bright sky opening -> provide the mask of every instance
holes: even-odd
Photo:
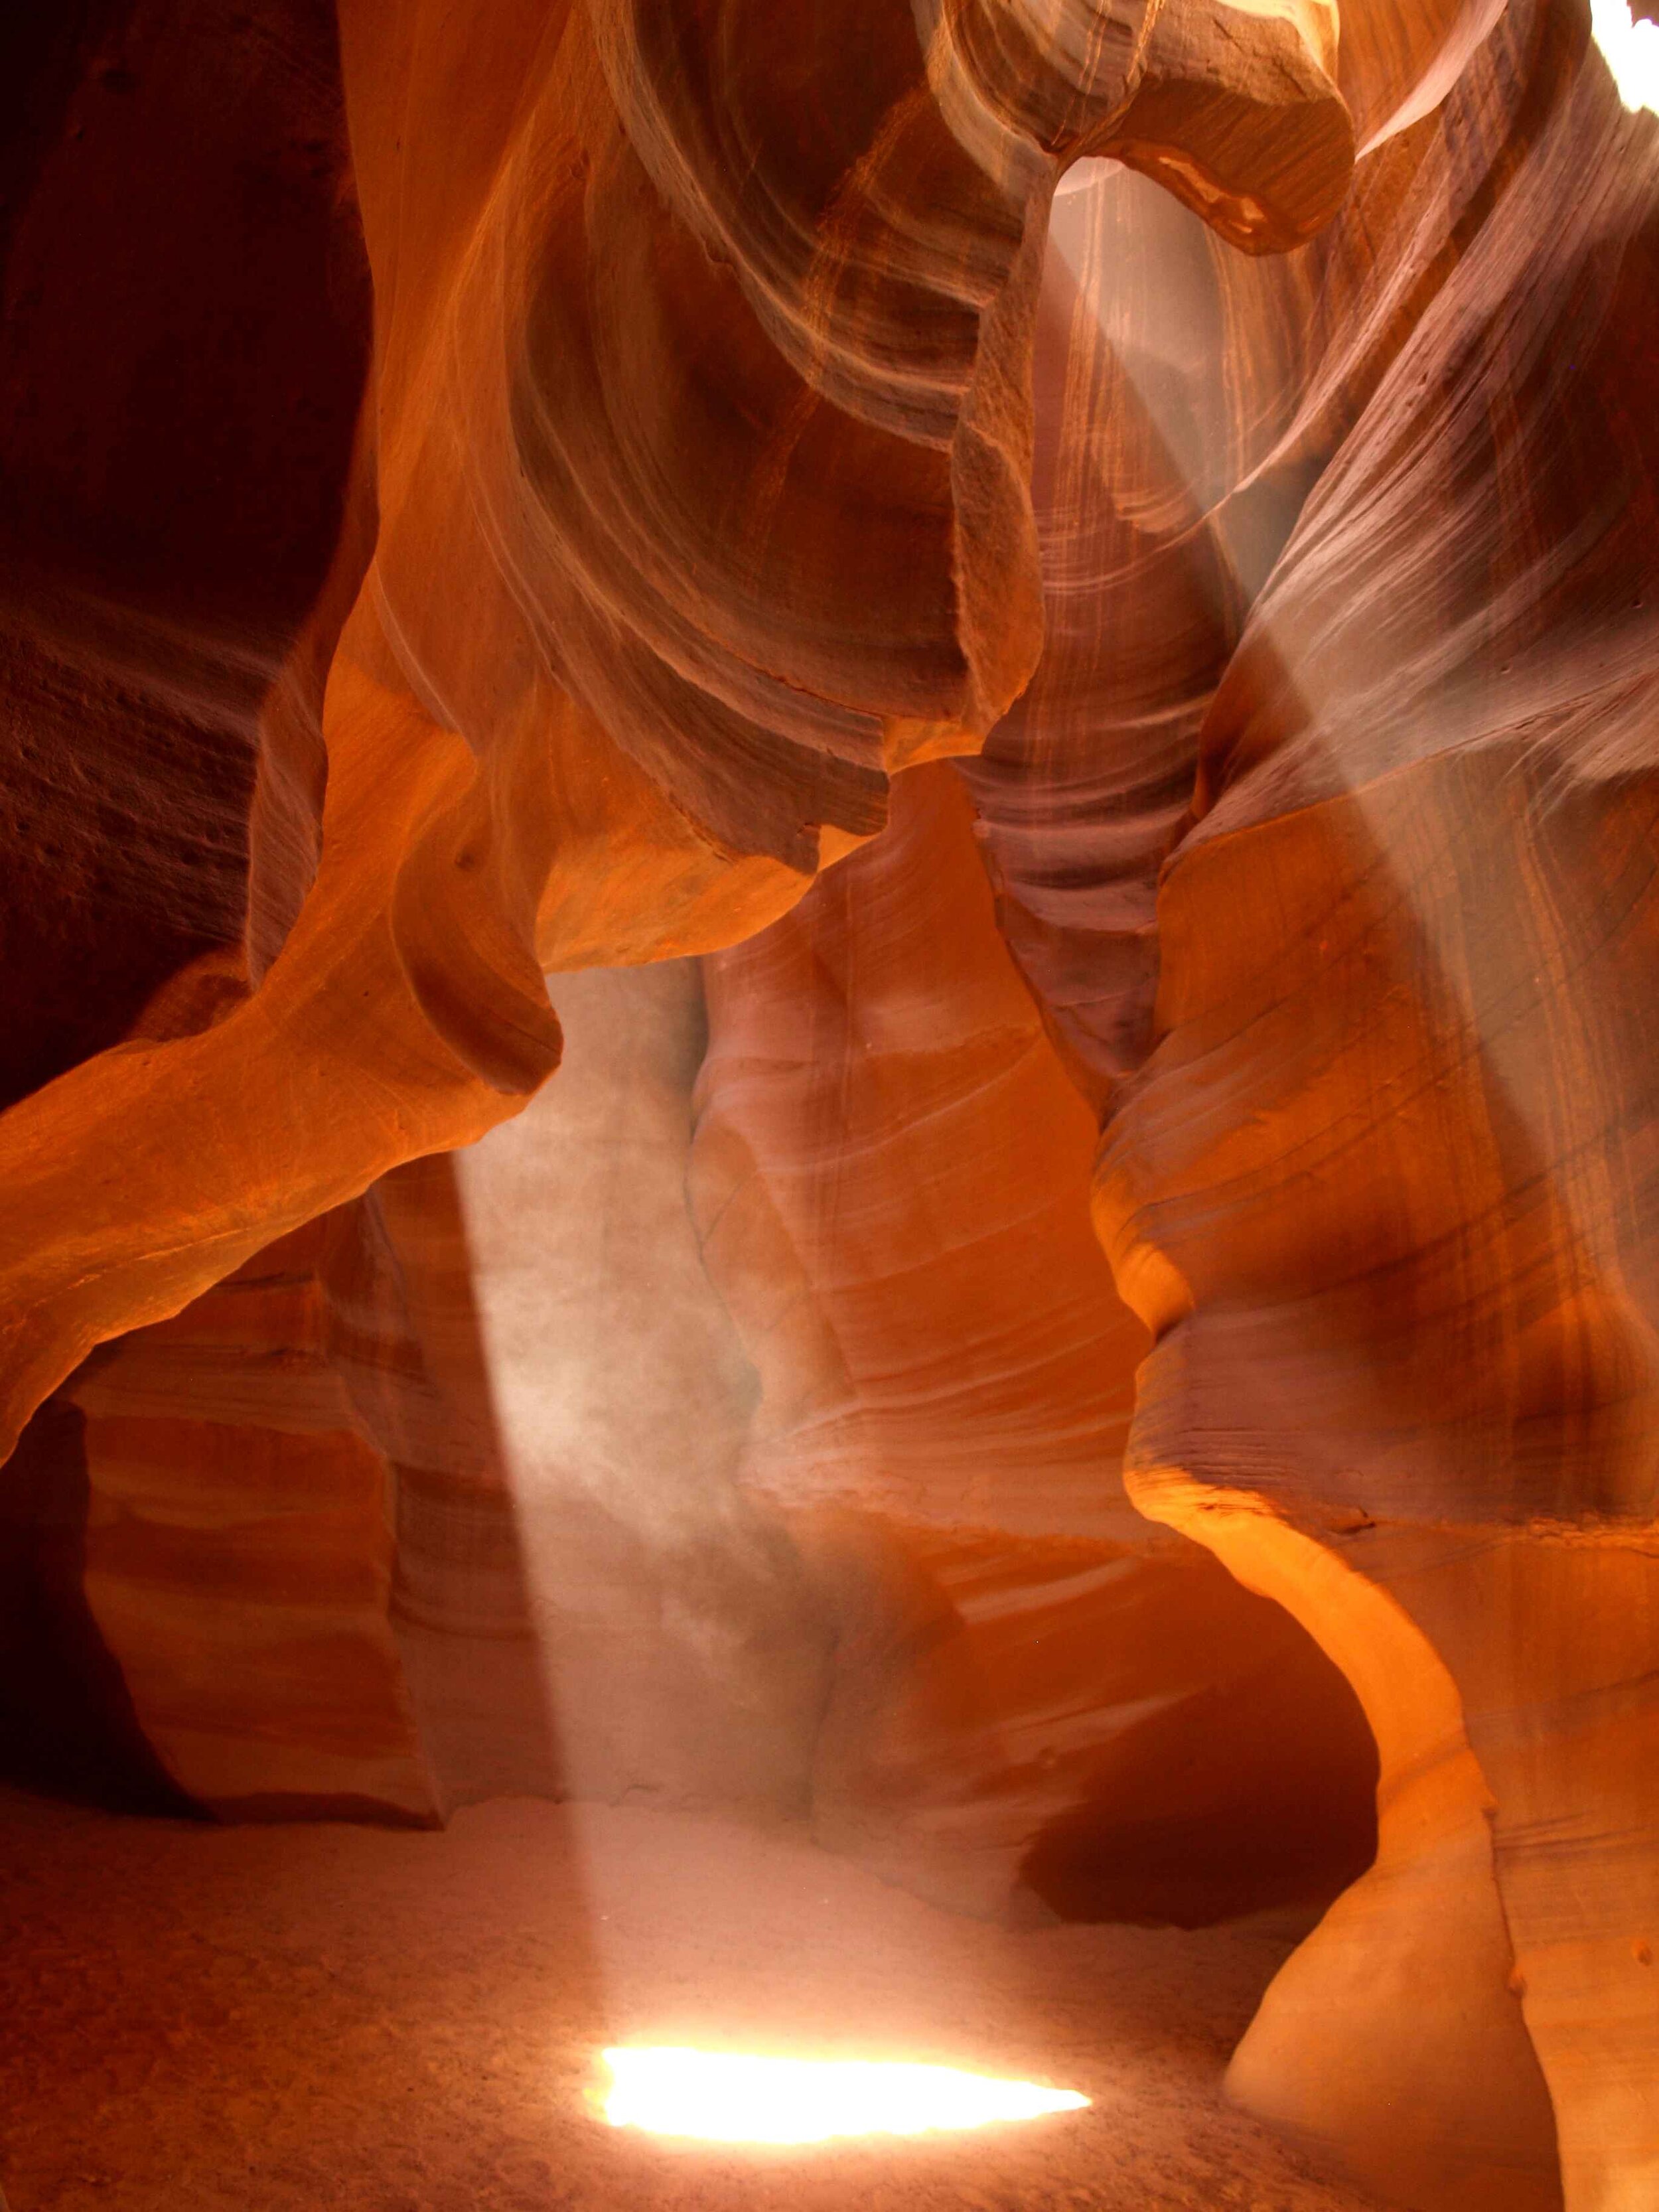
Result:
[[[1659,26],[1648,20],[1634,21],[1626,0],[1591,0],[1592,27],[1595,39],[1613,75],[1622,103],[1629,111],[1644,107],[1659,113]]]
[[[608,2048],[603,2054],[615,2082],[605,2102],[605,2116],[612,2126],[633,2126],[657,2134],[720,2141],[790,2144],[878,2134],[909,2136],[933,2130],[965,2129],[1085,2108],[1091,2101],[1082,2094],[930,2065],[858,2061],[816,2061],[705,2052],[686,2047]]]

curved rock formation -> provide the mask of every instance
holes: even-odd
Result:
[[[695,1180],[702,1244],[763,1376],[760,1426],[744,1449],[740,1362],[673,1207],[681,1102],[654,1122],[635,1196],[684,1298],[657,1385],[698,1407],[696,1474],[635,1454],[629,1510],[696,1524],[683,1543],[602,1545],[564,1492],[547,1525],[615,1575],[618,1620],[711,1576],[660,1651],[701,1650],[706,1716],[747,1675],[720,1637],[780,1659],[757,1723],[792,1804],[806,1785],[814,1686],[831,1683],[818,1774],[824,1827],[913,1872],[929,1824],[982,1844],[979,1901],[1060,1876],[1102,1758],[1119,1800],[1124,1708],[1236,1684],[1240,1713],[1322,1696],[1329,1759],[1352,1757],[1352,1713],[1292,1627],[1104,1502],[1120,1449],[1135,1499],[1288,1611],[1349,1678],[1381,1751],[1380,1854],[1279,1980],[1234,2063],[1237,2094],[1420,2211],[1645,2212],[1659,2186],[1651,985],[1659,122],[1623,112],[1578,0],[262,0],[246,11],[115,1],[39,29],[8,149],[3,712],[11,1069],[0,1127],[0,1431],[24,1429],[4,1567],[27,1616],[10,1656],[54,1654],[136,1790],[167,1771],[212,1804],[374,1802],[414,1818],[520,1771],[557,1787],[508,1435],[483,1388],[490,1314],[554,1314],[597,1364],[605,1327],[636,1327],[620,1275],[578,1253],[592,1312],[514,1283],[547,1161],[645,1062],[520,1126],[469,1182],[491,1231],[473,1252],[449,1171],[409,1166],[510,1121],[559,1055],[544,975],[717,952]],[[1220,1624],[1201,1667],[1133,1644],[1112,1607],[1170,1564],[1152,1621]],[[1094,1132],[1060,1067],[1103,1124],[1093,1218],[1145,1361],[1126,1317],[1065,1195]],[[1218,1765],[1160,1799],[1177,1828],[1227,1802]],[[992,937],[957,793],[970,805],[1016,985]],[[611,1395],[597,1443],[619,1455],[641,1411]],[[727,1790],[744,1757],[712,1719],[700,1742]],[[615,981],[570,986],[601,1022],[635,1000]],[[1147,1720],[1141,1780],[1167,1784],[1174,1751]],[[1254,1623],[1277,1654],[1252,1676],[1232,1639]]]
[[[834,1662],[814,1763],[814,1832],[923,1892],[983,1913],[1037,1899],[1071,1915],[1201,1921],[1273,1904],[1324,1899],[1371,1858],[1372,1749],[1344,1686],[1281,1613],[1252,1601],[1194,1547],[1158,1538],[1127,1505],[1119,1472],[1145,1334],[1120,1303],[1085,1216],[1094,1122],[1066,1079],[1000,938],[960,785],[943,764],[899,779],[889,828],[760,938],[707,960],[710,1021],[690,1186],[708,1267],[737,1318],[763,1384],[743,1476],[782,1512],[834,1628]]]
[[[1330,1644],[1398,1655],[1373,1704],[1385,1758],[1384,1829],[1417,1863],[1366,1930],[1377,1954],[1418,1982],[1406,1907],[1413,1881],[1468,1887],[1455,1941],[1486,1946],[1493,2009],[1506,1936],[1522,2009],[1553,2099],[1570,2205],[1638,2205],[1659,2181],[1653,2077],[1659,2007],[1645,1934],[1659,1906],[1655,1721],[1650,1230],[1643,1217],[1652,1055],[1637,1017],[1652,963],[1652,784],[1642,737],[1656,676],[1653,386],[1636,301],[1652,295],[1658,149],[1649,118],[1626,119],[1596,65],[1574,75],[1560,17],[1517,11],[1448,105],[1442,129],[1462,163],[1486,116],[1550,81],[1534,144],[1479,207],[1436,305],[1341,446],[1255,615],[1206,725],[1197,830],[1168,871],[1159,907],[1168,957],[1158,1054],[1109,1147],[1101,1200],[1130,1296],[1160,1330],[1133,1449],[1141,1498],[1211,1538],[1247,1577],[1286,1598]],[[1328,2124],[1329,2088],[1308,2093],[1294,2050],[1315,2011],[1328,2085],[1332,2030],[1311,1959],[1240,2053],[1240,2085],[1264,2106]],[[1207,1141],[1158,1087],[1195,1079],[1254,1139]],[[1421,2199],[1468,2203],[1467,2112],[1453,2112],[1448,2177]],[[1260,933],[1221,939],[1200,920],[1248,899]],[[1282,1526],[1320,1538],[1343,1528],[1338,1571],[1307,1559]],[[1246,1225],[1259,1177],[1275,1183],[1271,1232]],[[1368,2102],[1378,2094],[1376,2032],[1354,2063]],[[1424,2024],[1415,2008],[1401,2034],[1416,2080]],[[1339,543],[1360,529],[1367,549],[1364,582]],[[1210,1483],[1246,1510],[1206,1511]],[[1401,1716],[1407,1669],[1425,1687]]]
[[[259,750],[274,717],[273,681],[322,587],[342,532],[342,499],[368,360],[371,307],[360,226],[349,197],[334,15],[317,0],[274,0],[254,14],[223,1],[129,0],[125,5],[21,10],[8,26],[0,100],[0,246],[6,274],[0,344],[0,938],[5,947],[0,1103],[7,1107],[139,1027],[179,970],[203,960],[215,981],[193,1008],[173,1007],[174,1026],[198,1025],[234,1000],[244,933],[248,824]]]
[[[823,1628],[787,1540],[732,1486],[750,1403],[750,1373],[699,1263],[683,1193],[702,1000],[694,965],[567,979],[560,993],[578,1056],[569,1078],[471,1154],[411,1164],[356,1202],[278,1243],[173,1319],[133,1333],[93,1356],[30,1429],[35,1459],[78,1408],[39,1486],[67,1518],[84,1467],[84,1544],[75,1590],[55,1602],[59,1623],[82,1601],[102,1648],[118,1664],[136,1729],[174,1788],[222,1818],[335,1815],[433,1820],[458,1804],[501,1791],[722,1807],[775,1815],[802,1811],[822,1695]]]
[[[1201,1922],[1265,1906],[1322,1905],[1370,1858],[1375,1765],[1368,1730],[1342,1680],[1279,1608],[1248,1595],[1197,1547],[1150,1529],[1123,1498],[1119,1468],[1143,1332],[1119,1304],[1086,1217],[1093,1123],[1064,1079],[997,935],[960,788],[939,767],[901,780],[892,828],[752,945],[714,963],[709,1052],[695,963],[560,979],[568,1067],[520,1117],[464,1155],[411,1164],[354,1205],[275,1246],[176,1317],[103,1347],[30,1426],[36,1488],[68,1524],[84,1468],[83,1556],[71,1588],[53,1583],[58,1643],[82,1608],[118,1674],[137,1737],[174,1787],[220,1817],[423,1819],[503,1790],[792,1817],[907,1886],[977,1912]],[[760,1405],[715,1286],[731,1300],[763,1370]],[[59,1723],[88,1759],[101,1741],[85,1711]],[[687,1165],[713,1277],[702,1272],[688,1207]]]
[[[1373,155],[1330,234],[1285,265],[1221,270],[1194,234],[1148,278],[1098,258],[1125,229],[1127,181],[1098,186],[1093,276],[1059,295],[1053,446],[1040,445],[1039,511],[1056,620],[1038,678],[969,775],[1012,944],[1077,1075],[1109,1111],[1096,1213],[1123,1293],[1155,1333],[1128,1449],[1133,1493],[1302,1618],[1361,1691],[1383,1753],[1382,1857],[1279,1983],[1234,2064],[1238,2094],[1342,2151],[1378,2187],[1419,2206],[1557,2202],[1555,2128],[1570,2205],[1638,2205],[1654,2188],[1653,1763],[1645,1753],[1654,1638],[1644,1135],[1651,1056],[1635,1024],[1647,975],[1654,631],[1650,296],[1658,150],[1650,118],[1625,116],[1573,11],[1512,9],[1441,107]],[[1235,387],[1194,378],[1206,328],[1226,330]]]
[[[321,863],[281,954],[250,1001],[206,1033],[88,1065],[9,1117],[6,1240],[21,1260],[4,1285],[13,1424],[99,1339],[176,1308],[287,1228],[353,1195],[398,1160],[474,1139],[538,1085],[558,1054],[538,970],[691,951],[744,933],[797,897],[820,856],[879,826],[888,765],[973,744],[1029,678],[1041,644],[1041,599],[1028,495],[1030,341],[1048,199],[1068,160],[1105,150],[1151,167],[1241,244],[1284,247],[1320,224],[1341,196],[1352,148],[1346,109],[1328,74],[1330,25],[1187,0],[1145,22],[1075,0],[1018,35],[997,11],[949,6],[924,31],[900,9],[876,36],[852,0],[824,12],[817,46],[776,65],[764,8],[638,12],[621,0],[554,9],[504,0],[465,22],[432,0],[351,0],[340,16],[352,157],[375,292],[375,375],[359,460],[379,507],[372,562],[329,667]],[[317,635],[294,646],[259,820],[303,871],[307,674],[325,659]],[[255,857],[263,921],[292,909],[300,889],[266,850]],[[216,1100],[215,1144],[179,1175],[180,1129],[204,1096]],[[337,623],[364,548],[348,530],[321,627]],[[726,182],[736,146],[764,181],[736,206]],[[118,1179],[103,1167],[114,1128],[126,1147]],[[51,1227],[74,1213],[73,1251]]]

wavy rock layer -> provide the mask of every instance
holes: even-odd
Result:
[[[759,939],[708,960],[711,1043],[700,1078],[691,1188],[708,1267],[733,1310],[763,1383],[744,1479],[781,1510],[836,1626],[829,1711],[816,1747],[816,1832],[911,1885],[980,1911],[1005,1909],[1015,1884],[1068,1913],[1193,1920],[1325,1893],[1370,1857],[1370,1747],[1358,1713],[1320,1654],[1188,1545],[1159,1540],[1126,1504],[1119,1471],[1144,1334],[1120,1302],[1085,1219],[1093,1124],[1056,1061],[997,933],[960,787],[942,765],[900,779],[889,830]]]
[[[502,0],[463,17],[438,0],[349,0],[339,13],[347,117],[374,296],[375,372],[333,572],[283,665],[257,794],[250,948],[259,988],[209,1030],[83,1065],[0,1124],[3,1157],[35,1170],[4,1180],[9,1431],[97,1340],[176,1310],[276,1236],[356,1194],[398,1161],[477,1139],[538,1086],[558,1056],[539,970],[636,961],[731,941],[787,908],[819,862],[880,826],[890,767],[975,744],[1029,678],[1042,645],[1041,588],[1029,497],[1032,329],[1048,200],[1068,161],[1113,150],[1156,172],[1242,246],[1284,248],[1317,228],[1341,198],[1353,150],[1348,113],[1328,74],[1330,23],[1182,0],[1152,18],[1067,0],[1038,31],[965,0],[923,21],[836,0],[802,36],[753,0],[693,10]],[[201,1098],[215,1100],[214,1139],[179,1165]],[[325,669],[325,802],[313,717]],[[320,801],[320,860],[306,890]]]
[[[1054,622],[1039,677],[967,776],[1011,942],[1073,1072],[1108,1113],[1095,1213],[1122,1291],[1154,1332],[1127,1453],[1133,1495],[1297,1613],[1359,1689],[1382,1749],[1382,1856],[1273,1991],[1234,2066],[1236,2092],[1281,2122],[1336,2145],[1377,2187],[1419,2206],[1554,2203],[1582,2206],[1637,2205],[1653,2193],[1659,2001],[1644,1931],[1659,1907],[1652,1782],[1651,1198],[1646,1171],[1653,1057],[1638,1025],[1651,964],[1653,587],[1652,280],[1659,150],[1650,118],[1624,116],[1572,11],[1514,8],[1438,110],[1379,147],[1328,235],[1281,264],[1220,264],[1206,237],[1120,176],[1060,204],[1048,292],[1055,337],[1039,358],[1038,514]],[[1224,386],[1200,368],[1219,331],[1231,367]]]
[[[31,55],[7,176],[1,595],[9,1099],[0,1117],[0,1364],[6,1441],[25,1433],[3,1547],[16,1665],[57,1667],[129,1786],[164,1802],[374,1800],[406,1818],[562,1759],[585,1772],[659,1771],[646,1723],[676,1656],[700,1648],[698,1758],[733,1790],[733,1742],[714,1719],[765,1656],[777,1771],[821,1785],[824,1823],[898,1866],[972,1838],[981,1895],[1066,1861],[1107,1715],[1196,1680],[1134,1647],[1152,1620],[1266,1616],[1184,1555],[1090,1517],[1117,1455],[1133,1328],[1066,1221],[1066,1146],[1090,1139],[985,929],[945,780],[960,773],[976,816],[998,918],[1060,1063],[1104,1121],[1094,1218],[1119,1291],[1152,1339],[1122,1449],[1136,1499],[1279,1602],[1337,1662],[1382,1753],[1378,1861],[1276,1984],[1234,2065],[1255,2107],[1341,2154],[1377,2188],[1425,2210],[1645,2212],[1659,2185],[1651,991],[1659,137],[1625,115],[1576,1],[114,0],[21,34]],[[562,1243],[585,1315],[521,1262],[532,1200],[582,1118],[635,1084],[639,1223],[655,1221],[684,1302],[637,1406],[585,1431],[596,1468],[629,1451],[640,1411],[692,1401],[706,1444],[684,1531],[660,1456],[641,1462],[630,1527],[544,1449],[557,1424],[514,1431],[552,1316],[599,1359],[628,1271]],[[772,943],[719,965],[698,1144],[699,1228],[763,1378],[761,1426],[744,1458],[737,1358],[685,1236],[665,1228],[686,1056],[611,1068],[460,1186],[406,1164],[509,1120],[560,1050],[542,974],[714,951],[754,935],[841,860],[850,872]],[[648,1618],[650,1663],[618,1707],[641,1719],[625,1757],[535,1661],[536,1564],[568,1543],[608,1593],[592,1651]],[[1327,1674],[1284,1626],[1270,1688],[1218,1636],[1205,1675],[1256,1715]],[[863,945],[859,886],[916,960],[829,980]],[[1218,1802],[1178,1791],[1149,1717],[1141,1778],[1176,1825]],[[883,826],[896,770],[980,753],[927,777],[867,865],[844,856]],[[1030,1642],[1127,1655],[1109,1680]],[[813,1766],[810,1685],[830,1680],[832,1724]],[[923,848],[957,904],[919,915]],[[520,1330],[493,1406],[491,1330]]]
[[[712,976],[714,1041],[704,1058],[702,988],[694,963],[562,980],[567,1073],[517,1121],[462,1157],[401,1169],[366,1199],[275,1247],[179,1316],[105,1347],[52,1404],[79,1437],[88,1492],[79,1582],[58,1598],[58,1641],[78,1602],[116,1665],[139,1742],[174,1789],[221,1816],[416,1818],[504,1790],[810,1817],[818,1840],[969,1911],[1200,1922],[1264,1906],[1325,1902],[1371,1855],[1372,1747],[1352,1693],[1280,1609],[1247,1595],[1197,1547],[1148,1528],[1122,1497],[1120,1463],[1142,1331],[1117,1302],[1085,1212],[1093,1134],[1000,944],[959,787],[936,769],[902,780],[893,831]],[[763,1375],[760,1404],[718,1291],[730,1298]],[[703,1271],[687,1202],[688,1167],[713,1279]]]
[[[97,1631],[118,1662],[137,1720],[164,1768],[187,1796],[223,1816],[364,1813],[429,1820],[436,1810],[391,1626],[393,1479],[387,1460],[363,1432],[331,1343],[338,1327],[328,1284],[362,1259],[349,1249],[368,1226],[356,1208],[285,1240],[177,1318],[126,1337],[84,1369],[68,1395],[82,1410],[89,1490],[84,1592]]]
[[[220,1817],[434,1819],[459,1804],[501,1792],[717,1806],[774,1818],[803,1812],[823,1688],[826,1627],[787,1540],[732,1482],[753,1395],[750,1371],[699,1261],[684,1198],[691,1084],[702,1044],[702,990],[694,964],[568,978],[560,991],[576,1058],[568,1079],[468,1156],[412,1163],[319,1224],[281,1241],[179,1316],[102,1347],[30,1426],[38,1503],[12,1553],[64,1527],[32,1657],[82,1629],[88,1665],[112,1662],[114,1686],[64,1717],[87,1767],[125,1726],[132,1790],[148,1773]]]
[[[255,13],[220,1],[136,0],[136,4],[24,10],[9,28],[0,110],[0,239],[7,268],[0,353],[0,931],[5,947],[0,1099],[6,1106],[131,1032],[180,969],[204,957],[233,978],[241,964],[249,811],[270,689],[333,561],[369,340],[370,303],[360,228],[343,182],[347,158],[333,11],[316,0],[275,0]]]

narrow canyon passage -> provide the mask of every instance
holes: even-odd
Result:
[[[0,2179],[6,2212],[1659,2212],[1659,0],[18,0],[0,9]],[[659,2142],[596,2116],[598,2053],[672,2041],[945,2063],[1089,2100],[1016,2128],[787,2152]]]
[[[690,1814],[503,1800],[464,1811],[442,1834],[343,1826],[229,1829],[114,1816],[8,1794],[0,1799],[0,2107],[8,2116],[0,2177],[15,2212],[545,2212],[558,2206],[674,2212],[1369,2212],[1375,2199],[1316,2176],[1285,2142],[1219,2099],[1225,2057],[1304,1923],[1271,1917],[1201,1932],[1065,1925],[1011,1932],[929,1907],[780,1826],[767,1833]],[[609,2126],[587,2106],[599,2047],[635,2041],[920,2058],[1082,2089],[1089,2110],[951,2136],[776,2150],[672,2144]]]

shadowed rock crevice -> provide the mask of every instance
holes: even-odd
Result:
[[[0,1528],[0,1768],[8,1780],[118,1810],[176,1815],[190,1813],[192,1802],[168,1775],[146,1735],[119,1667],[87,1601],[85,1576],[90,1486],[87,1470],[84,1417],[75,1406],[53,1399],[32,1418],[8,1467]]]

